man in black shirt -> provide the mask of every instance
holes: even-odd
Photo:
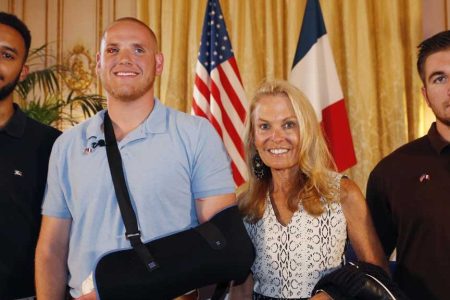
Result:
[[[386,254],[390,255],[395,247],[397,251],[397,267],[393,277],[411,299],[449,299],[450,275],[450,30],[438,34],[420,43],[417,66],[423,83],[422,93],[428,105],[432,109],[437,121],[432,124],[427,135],[401,147],[385,158],[376,166],[370,175],[367,187],[367,199],[375,225]]]
[[[0,240],[2,244],[0,248],[0,300],[21,299],[31,299],[35,295],[34,282],[34,254],[41,218],[41,206],[46,180],[49,156],[53,142],[61,132],[53,128],[39,123],[27,117],[13,101],[13,91],[18,82],[26,77],[28,69],[25,63],[31,43],[30,33],[25,24],[13,15],[0,12]]]

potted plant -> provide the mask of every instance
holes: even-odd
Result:
[[[88,60],[88,70],[92,60],[82,46],[76,46],[69,56],[73,59],[67,59],[63,65],[53,65],[46,67],[41,67],[45,59],[53,58],[46,53],[47,44],[31,50],[27,60],[27,64],[32,70],[24,81],[19,82],[16,88],[17,96],[16,101],[24,112],[29,116],[45,124],[57,127],[62,127],[66,124],[72,125],[77,123],[80,119],[80,115],[85,118],[92,116],[104,107],[105,100],[103,96],[96,94],[83,93],[91,82],[84,83],[85,79],[80,77],[78,73],[83,69],[82,61],[79,55],[84,55]],[[82,89],[79,83],[84,84]]]

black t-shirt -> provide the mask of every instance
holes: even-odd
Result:
[[[394,278],[411,299],[448,299],[450,283],[450,144],[441,138],[433,123],[427,135],[401,147],[385,158],[376,166],[370,175],[367,188],[367,199],[374,223],[387,256],[397,247],[397,267],[394,274]]]
[[[2,245],[0,249],[0,300],[21,298],[35,295],[34,280],[34,255],[41,219],[41,207],[46,181],[49,157],[53,143],[60,133],[57,129],[42,124],[27,117],[15,104],[15,113],[5,127],[0,130],[0,240]]]

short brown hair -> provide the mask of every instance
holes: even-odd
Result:
[[[434,53],[450,49],[450,31],[442,31],[425,40],[418,45],[418,49],[417,69],[423,83],[426,84],[425,71],[425,62],[428,57]]]

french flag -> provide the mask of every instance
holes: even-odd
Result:
[[[349,168],[356,164],[356,160],[348,118],[343,95],[336,69],[319,2],[318,0],[308,0],[307,2],[299,39],[291,73],[289,77],[289,81],[303,92],[311,102],[320,121],[328,143],[330,151],[334,159],[339,172]]]

